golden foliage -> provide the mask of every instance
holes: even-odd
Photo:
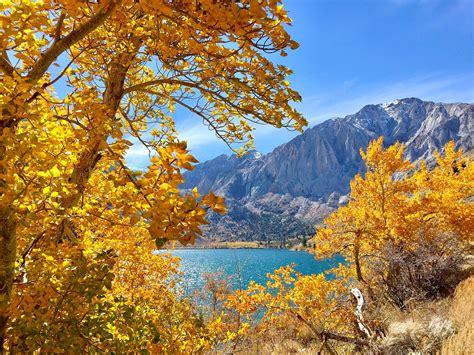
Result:
[[[183,170],[192,169],[195,162],[185,143],[180,141],[172,116],[177,107],[188,110],[235,150],[242,153],[252,146],[252,124],[261,123],[301,130],[306,121],[290,105],[301,98],[288,84],[289,68],[269,62],[265,53],[279,52],[283,56],[297,45],[284,29],[291,22],[279,1],[140,0],[73,1],[69,0],[8,0],[0,2],[0,113],[0,343],[13,351],[77,351],[82,350],[187,352],[207,346],[208,339],[199,335],[190,306],[177,298],[173,278],[176,272],[176,261],[172,258],[151,254],[154,248],[162,248],[169,239],[191,244],[199,233],[207,211],[226,212],[222,198],[209,194],[201,197],[197,189],[186,195],[180,191]],[[133,143],[149,151],[149,166],[143,171],[133,170],[124,160]]]
[[[232,344],[232,350],[245,349],[249,344],[249,339],[254,339],[258,342],[262,339],[268,339],[276,332],[287,332],[289,324],[295,324],[293,339],[306,338],[309,331],[310,337],[323,341],[326,335],[334,332],[349,331],[352,327],[353,314],[351,310],[352,306],[347,296],[347,287],[338,280],[329,280],[322,274],[305,276],[295,272],[293,265],[280,268],[267,275],[268,281],[263,285],[251,282],[247,288],[221,295],[223,305],[221,311],[216,314],[225,326],[221,331],[224,335],[223,342]]]
[[[319,230],[315,237],[315,251],[318,258],[327,258],[341,253],[353,267],[340,269],[345,277],[355,276],[359,282],[370,283],[376,275],[370,275],[371,264],[382,258],[381,252],[388,244],[403,245],[407,248],[415,247],[420,239],[426,240],[441,235],[450,235],[463,243],[472,240],[474,227],[474,206],[468,199],[474,195],[474,165],[464,157],[462,151],[456,151],[452,141],[445,146],[443,154],[436,152],[436,164],[432,170],[428,169],[424,161],[417,166],[403,159],[404,146],[397,143],[384,150],[382,137],[368,145],[367,153],[361,152],[366,165],[365,176],[357,175],[351,183],[350,202],[326,219],[324,227]]]

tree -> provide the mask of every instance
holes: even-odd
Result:
[[[337,254],[342,254],[348,263],[348,267],[341,267],[340,271],[346,278],[355,277],[357,281],[370,287],[385,278],[392,262],[388,250],[410,251],[410,256],[417,249],[434,258],[444,256],[427,254],[426,243],[439,243],[447,236],[456,242],[444,243],[440,250],[449,246],[462,245],[472,239],[473,223],[473,205],[470,201],[474,193],[473,179],[474,175],[472,162],[463,157],[463,151],[456,151],[452,141],[444,147],[444,155],[435,151],[435,166],[430,170],[423,161],[416,166],[403,158],[404,146],[398,143],[384,149],[382,137],[370,143],[365,153],[360,151],[366,166],[365,176],[357,175],[351,183],[350,202],[345,206],[340,208],[326,219],[324,227],[319,230],[315,237],[315,252],[319,258],[331,257]],[[452,250],[447,249],[443,253],[457,254],[460,249]]]
[[[116,286],[111,284],[120,271],[114,265],[122,265],[133,250],[144,242],[139,236],[144,232],[149,233],[159,248],[168,240],[191,243],[198,233],[208,207],[223,213],[222,199],[212,194],[201,197],[197,191],[184,196],[177,187],[182,181],[181,169],[191,169],[196,160],[189,154],[185,143],[178,140],[172,114],[177,106],[189,110],[230,146],[242,153],[251,146],[253,125],[263,123],[300,130],[306,122],[290,105],[301,99],[288,85],[289,68],[271,63],[266,54],[278,52],[285,57],[287,48],[297,48],[284,28],[290,21],[279,0],[256,1],[167,0],[37,1],[7,0],[0,4],[1,33],[0,74],[0,344],[23,344],[25,350],[36,350],[41,344],[32,345],[7,325],[24,322],[25,328],[36,330],[40,323],[24,321],[28,311],[48,309],[50,299],[73,320],[79,315],[62,307],[70,302],[81,302],[88,317],[95,302]],[[132,139],[139,141],[150,153],[150,163],[146,171],[132,171],[124,159]],[[58,338],[54,346],[69,346]],[[96,314],[97,322],[106,318]]]
[[[264,284],[250,283],[247,289],[237,290],[232,293],[225,295],[222,317],[224,321],[226,334],[224,342],[233,342],[235,352],[235,346],[240,344],[243,349],[253,342],[271,342],[276,334],[279,341],[283,341],[285,336],[289,334],[291,340],[303,340],[308,330],[311,335],[311,340],[316,341],[320,350],[326,350],[333,354],[330,342],[336,341],[344,344],[365,346],[369,343],[364,339],[359,339],[354,333],[355,318],[346,283],[344,279],[328,279],[324,274],[312,275],[302,275],[294,270],[294,265],[282,267],[267,275],[268,281]]]
[[[459,267],[462,262],[460,245],[465,245],[472,239],[473,223],[473,164],[450,142],[445,146],[443,154],[435,151],[435,161],[430,170],[422,160],[417,166],[404,158],[404,147],[400,142],[384,149],[382,136],[369,144],[366,152],[360,151],[366,165],[364,175],[356,175],[351,183],[350,203],[340,208],[326,219],[314,238],[317,257],[323,259],[342,254],[346,262],[324,274],[302,276],[289,267],[283,267],[268,275],[269,280],[266,285],[251,283],[247,289],[239,290],[225,296],[223,317],[227,333],[224,341],[247,345],[265,338],[268,343],[278,333],[280,342],[289,333],[290,339],[304,341],[304,328],[311,330],[310,342],[318,344],[319,351],[335,352],[334,347],[342,352],[361,351],[382,351],[386,348],[379,336],[385,332],[381,313],[387,298],[403,309],[405,299],[435,298],[453,291],[459,279]],[[350,304],[350,293],[356,298],[357,305]],[[369,297],[366,303],[359,286]]]
[[[447,233],[452,234],[454,238],[464,242],[472,241],[474,228],[474,207],[472,200],[474,193],[474,166],[471,159],[460,149],[455,150],[455,143],[451,141],[445,145],[443,153],[435,151],[434,168],[430,169],[423,163],[415,172],[412,177],[415,186],[416,192],[411,201],[410,207],[413,211],[409,216],[409,224],[412,230],[419,230],[423,228],[424,234],[428,237]]]
[[[406,205],[406,196],[412,192],[412,185],[408,179],[396,179],[395,175],[406,174],[413,168],[412,164],[403,158],[404,146],[398,143],[385,150],[383,146],[383,137],[369,144],[366,154],[361,149],[361,154],[366,166],[366,172],[364,177],[358,174],[351,182],[350,200],[348,204],[340,208],[324,221],[324,227],[318,230],[315,239],[316,253],[319,258],[331,257],[339,252],[354,266],[355,274],[358,281],[364,282],[364,266],[362,261],[378,250],[388,240],[396,238],[395,230],[400,230]]]
[[[360,151],[367,168],[363,175],[356,175],[352,183],[349,203],[329,216],[314,238],[317,257],[323,259],[343,254],[345,262],[321,275],[302,275],[294,271],[293,266],[282,267],[267,275],[268,281],[264,284],[250,283],[247,288],[220,294],[220,307],[215,307],[212,320],[215,337],[231,347],[234,352],[265,344],[283,344],[288,339],[316,352],[340,353],[357,352],[383,352],[388,349],[385,335],[388,307],[393,315],[393,304],[405,310],[405,301],[433,299],[447,296],[453,291],[460,279],[459,271],[463,261],[462,247],[472,242],[473,222],[474,171],[472,162],[451,142],[444,147],[443,153],[435,152],[435,160],[429,169],[424,161],[414,164],[404,158],[404,145],[397,143],[384,149],[382,137],[370,143],[366,151]]]

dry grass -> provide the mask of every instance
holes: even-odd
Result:
[[[458,284],[454,296],[434,301],[415,301],[409,304],[405,311],[401,311],[394,307],[386,306],[381,311],[386,325],[387,335],[382,341],[383,352],[389,354],[405,354],[413,352],[418,352],[423,354],[440,353],[446,355],[453,355],[474,354],[474,275]]]
[[[265,344],[261,350],[261,354],[277,355],[284,354],[315,354],[322,353],[320,345],[313,344],[306,347],[299,343],[291,339],[287,339],[283,341],[275,344]]]
[[[447,339],[443,344],[441,354],[449,355],[466,354],[474,354],[474,276],[472,276],[460,283],[455,292],[454,298],[450,310],[450,317],[454,323],[457,329],[457,333],[453,336]]]
[[[243,339],[235,347],[234,345],[214,354],[222,355],[226,354],[263,355],[309,354],[330,354],[326,348],[322,346],[320,339],[305,325],[293,317],[285,317],[285,321],[280,325],[262,332],[257,332]],[[353,353],[353,345],[342,343],[330,342],[331,349],[338,354],[348,354]]]
[[[434,353],[441,348],[442,341],[452,335],[456,331],[453,322],[449,319],[448,312],[451,303],[451,299],[443,299],[435,301],[430,301],[414,302],[410,304],[407,310],[403,312],[396,308],[389,306],[381,311],[386,325],[386,337],[383,338],[381,344],[384,353],[391,354],[407,354],[413,352],[430,353]]]

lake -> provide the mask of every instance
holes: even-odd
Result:
[[[244,289],[252,280],[258,283],[264,284],[267,280],[266,275],[272,272],[279,267],[288,265],[292,263],[296,264],[295,269],[299,272],[305,275],[310,274],[318,274],[336,265],[344,259],[338,258],[334,260],[316,260],[313,254],[302,251],[293,251],[282,249],[186,249],[182,250],[173,250],[172,254],[180,257],[184,274],[184,280],[183,284],[186,293],[202,288],[205,283],[203,276],[204,273],[211,273],[222,272],[224,277],[230,277],[234,288],[238,287],[239,283],[237,276],[240,273]]]

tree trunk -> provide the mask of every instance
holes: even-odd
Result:
[[[14,265],[16,257],[16,241],[15,228],[16,222],[12,211],[8,206],[4,207],[0,207],[0,354],[2,353],[4,341],[5,341],[5,333],[8,317],[11,298],[14,273]]]
[[[9,308],[11,300],[12,290],[14,275],[14,265],[16,258],[16,224],[15,215],[11,207],[11,203],[7,193],[8,186],[4,176],[7,174],[7,168],[2,163],[4,162],[6,153],[6,147],[1,139],[0,142],[0,176],[2,176],[0,179],[0,354],[2,354],[4,348],[6,328],[9,314]]]
[[[2,107],[0,121],[0,354],[4,353],[6,330],[12,293],[12,289],[14,277],[14,265],[17,257],[16,234],[16,217],[12,207],[12,200],[9,195],[14,192],[8,185],[6,178],[9,172],[6,166],[6,157],[7,147],[3,136],[4,132],[4,128],[14,129],[17,122],[14,115],[11,115],[5,107]],[[117,6],[121,5],[122,0],[117,0],[104,7],[96,14],[78,28],[56,42],[47,50],[43,54],[34,67],[27,76],[29,84],[33,85],[42,77],[49,67],[59,55],[103,24],[105,20],[109,17]],[[0,55],[0,61],[2,74],[13,76],[14,69],[9,61],[7,56]],[[119,88],[123,89],[123,80]]]
[[[0,133],[0,354],[4,352],[5,332],[9,315],[14,275],[14,265],[17,257],[16,238],[16,219],[10,196],[12,192],[5,178],[8,172],[5,164],[7,147]],[[123,91],[123,86],[128,67],[117,61],[113,63],[110,72],[107,88],[104,94],[104,101],[107,111],[105,117],[99,115],[92,130],[93,132],[85,149],[82,153],[69,181],[77,186],[76,192],[65,198],[62,204],[63,209],[67,209],[75,206],[84,192],[87,182],[100,158],[100,152],[106,142],[109,132],[103,127],[114,119]],[[2,132],[5,127],[11,128],[15,126],[15,119],[5,119],[9,116],[4,109],[0,128]],[[57,238],[61,239],[65,232],[71,228],[69,221],[65,217],[61,222]]]
[[[86,145],[85,150],[81,153],[77,163],[68,181],[76,186],[76,191],[67,197],[62,201],[61,206],[64,210],[71,208],[77,205],[85,191],[88,181],[101,157],[101,151],[106,144],[110,132],[107,126],[113,122],[123,94],[123,88],[128,69],[128,65],[122,64],[121,60],[131,59],[124,54],[122,58],[115,60],[111,64],[104,94],[103,102],[106,109],[105,117],[99,114],[93,119],[91,130],[91,135]],[[62,218],[56,238],[60,241],[67,233],[72,231],[72,226],[70,222],[67,218]],[[133,57],[132,53],[129,57]]]
[[[357,278],[359,282],[365,282],[364,278],[363,278],[361,269],[360,260],[360,232],[357,232],[355,242],[353,255],[356,269]]]

